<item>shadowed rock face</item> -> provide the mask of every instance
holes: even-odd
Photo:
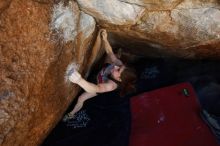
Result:
[[[156,0],[113,0],[109,1],[97,0],[88,1],[82,0],[73,1],[33,0],[29,1],[23,0],[0,0],[0,145],[4,146],[11,145],[22,145],[26,146],[39,145],[60,119],[66,109],[78,92],[79,88],[65,81],[64,77],[68,65],[74,62],[79,65],[80,71],[85,77],[89,72],[93,64],[102,54],[103,50],[92,47],[96,36],[96,23],[101,27],[105,28],[110,32],[109,38],[113,46],[118,47],[122,47],[136,54],[155,57],[162,56],[173,56],[183,58],[218,58],[220,55],[220,5],[218,0],[208,0],[204,2],[203,0],[172,0],[166,1]]]

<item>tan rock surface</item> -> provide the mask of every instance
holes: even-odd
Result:
[[[39,145],[60,119],[70,103],[78,92],[80,88],[65,81],[65,74],[68,65],[72,63],[78,64],[83,75],[87,76],[93,64],[104,52],[98,48],[92,48],[96,37],[96,22],[101,27],[106,28],[110,34],[109,38],[114,46],[129,49],[135,53],[148,56],[177,56],[183,58],[220,58],[220,4],[218,0],[148,0],[113,0],[109,1],[97,0],[88,1],[82,0],[61,2],[61,0],[55,1],[37,0],[28,1],[24,0],[0,0],[0,145],[4,146],[13,145],[32,146]]]
[[[94,0],[90,1],[84,0],[77,0],[77,1],[79,5],[80,9],[92,16],[96,18],[98,21],[101,20],[103,22],[116,25],[131,25],[135,24],[137,20],[141,17],[143,12],[144,12],[144,8],[136,5],[132,5],[127,3],[121,2],[117,0],[103,1],[105,0]]]
[[[88,49],[91,41],[95,27],[95,23],[93,17],[79,32],[84,35],[80,37],[76,35],[77,39],[66,43],[61,38],[58,32],[51,33],[51,22],[53,3],[51,0],[46,2],[40,1],[13,0],[7,8],[1,13],[0,22],[0,96],[0,145],[4,146],[15,145],[30,146],[39,145],[59,120],[69,104],[77,93],[79,88],[66,83],[64,77],[67,66],[73,61],[82,66],[90,56],[86,57],[87,53],[85,52],[93,51]],[[79,70],[85,72],[86,68],[82,67]],[[84,20],[85,14],[82,14]],[[87,15],[85,19],[89,19]]]
[[[12,0],[1,0],[0,3],[0,16],[2,12],[8,8]]]
[[[145,7],[148,10],[170,10],[174,8],[180,3],[184,0],[118,0],[120,1],[128,3],[134,4]]]
[[[142,48],[147,48],[147,46],[155,48],[155,52],[167,54],[173,54],[171,55],[182,57],[187,56],[194,59],[195,54],[197,54],[196,49],[191,50],[188,48],[195,48],[201,45],[212,46],[212,42],[220,42],[220,5],[218,1],[211,0],[204,2],[200,0],[193,1],[187,0],[188,1],[183,1],[170,10],[157,10],[153,11],[149,10],[146,10],[143,16],[138,20],[136,25],[124,26],[117,26],[106,24],[101,25],[107,28],[118,37],[112,39],[118,40],[117,44],[121,44],[121,46],[125,46],[127,42],[142,42]],[[207,55],[212,53],[211,49],[210,52],[206,52],[207,56],[202,57],[219,57],[219,54],[213,54],[214,56]]]

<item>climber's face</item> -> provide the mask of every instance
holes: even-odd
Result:
[[[116,80],[121,81],[120,77],[122,72],[124,71],[125,67],[126,66],[119,66],[121,67],[117,66],[113,66],[115,67],[111,70],[111,73],[112,77]]]

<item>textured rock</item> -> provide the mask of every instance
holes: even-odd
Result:
[[[83,64],[83,66],[87,66],[86,65],[82,63],[86,61],[84,60],[87,60],[86,63],[90,57],[96,57],[94,56],[90,56],[91,54],[90,55],[91,50],[84,49],[88,47],[85,47],[85,45],[91,45],[91,36],[95,30],[95,23],[96,25],[94,18],[82,12],[80,14],[80,18],[78,32],[77,42],[76,45],[77,49],[75,49],[76,59],[79,64]]]
[[[219,40],[220,38],[220,7],[216,2],[210,3],[211,2],[202,3],[198,3],[198,1],[193,4],[192,2],[186,1],[185,2],[180,4],[176,9],[172,11],[171,15],[176,24],[178,24],[179,32],[180,33],[176,38],[180,36],[181,35],[186,40],[181,40],[187,44],[183,43],[181,44],[184,46],[199,45],[201,41],[203,43],[207,41]]]
[[[103,50],[93,44],[96,37],[96,20],[98,23],[99,27],[104,27],[110,32],[110,38],[113,44],[117,47],[130,48],[134,53],[149,56],[175,56],[183,58],[220,58],[220,4],[218,0],[113,0],[109,1],[97,0],[88,1],[84,0],[71,1],[65,0],[56,0],[56,4],[51,0],[0,0],[0,145],[4,146],[13,145],[32,146],[39,145],[60,119],[62,115],[78,92],[79,88],[70,84],[65,80],[65,76],[68,65],[72,63],[79,65],[79,70],[83,75],[87,76],[94,62],[103,54]]]
[[[220,38],[220,10],[212,7],[208,8],[204,8],[192,9],[173,9],[172,11],[152,12],[146,13],[146,15],[142,18],[142,22],[135,27],[136,31],[142,32],[146,37],[149,40],[156,42],[160,44],[164,47],[175,48],[186,48],[191,46],[196,45],[202,42]]]
[[[144,15],[138,21],[136,25],[130,26],[117,26],[109,25],[105,24],[104,27],[108,28],[111,32],[115,34],[116,38],[112,38],[119,41],[122,40],[121,42],[115,42],[119,45],[124,46],[128,43],[132,42],[138,42],[142,44],[142,48],[149,46],[149,48],[155,48],[154,52],[158,52],[158,54],[171,54],[175,56],[182,57],[186,56],[190,58],[194,58],[197,50],[195,49],[191,50],[188,48],[195,48],[201,45],[211,46],[213,42],[220,42],[220,9],[219,2],[215,0],[203,1],[199,0],[193,1],[188,0],[177,3],[174,8],[169,10],[165,10],[145,11]],[[207,55],[212,53],[211,49],[210,52],[206,52],[207,56],[202,57],[219,57],[219,54],[213,54],[214,56]],[[139,46],[138,43],[134,43]]]
[[[63,2],[61,2],[55,5],[54,4],[52,20],[51,25],[51,29],[61,34],[58,35],[66,42],[70,41],[74,41],[76,36],[78,32],[77,33],[78,26],[77,22],[79,21],[79,16],[80,14],[78,6],[76,3],[70,2],[69,3],[66,7]]]
[[[148,10],[170,10],[176,7],[179,3],[183,1],[184,0],[119,0],[123,2],[124,2],[138,5],[143,6]]]
[[[81,12],[80,15],[79,31],[80,34],[82,32],[85,38],[86,38],[92,34],[94,32],[95,28],[95,24],[96,24],[95,20],[92,16],[85,14],[87,13]]]
[[[80,72],[85,72],[87,67],[82,67],[89,58],[96,57],[89,55],[90,49],[90,43],[93,39],[93,35],[95,27],[95,23],[94,19],[79,11],[72,12],[79,14],[76,24],[80,23],[84,25],[76,29],[75,27],[71,29],[77,32],[74,41],[68,40],[69,41],[64,40],[63,33],[63,29],[58,29],[54,32],[52,32],[51,23],[53,19],[53,10],[54,6],[52,1],[43,1],[35,0],[31,1],[21,0],[13,0],[2,12],[0,16],[0,102],[0,145],[5,146],[13,145],[32,146],[39,145],[60,119],[62,115],[77,93],[79,88],[66,83],[64,77],[67,66],[74,61],[80,65]],[[65,7],[69,7],[68,3]],[[77,4],[73,4],[77,8]],[[83,55],[80,59],[79,55]]]
[[[207,43],[207,42],[202,43],[198,46],[188,48],[187,50],[189,50],[194,53],[194,58],[199,59],[205,58],[218,59],[220,58],[220,41],[218,40],[213,40],[215,41],[211,41]]]
[[[2,12],[8,8],[12,0],[1,0],[0,3],[0,16]]]
[[[127,3],[121,2],[117,0],[106,1],[100,0],[86,1],[88,0],[77,0],[78,3],[81,9],[82,10],[86,13],[87,13],[99,20],[104,21],[102,22],[118,25],[132,25],[136,23],[136,22],[141,16],[145,9],[136,5],[132,5]]]

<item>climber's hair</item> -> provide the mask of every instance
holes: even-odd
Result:
[[[125,67],[125,68],[121,74],[120,79],[121,77],[120,88],[121,88],[120,95],[122,97],[126,95],[131,94],[137,91],[136,90],[135,84],[137,80],[137,76],[135,70],[133,68],[129,67]]]

